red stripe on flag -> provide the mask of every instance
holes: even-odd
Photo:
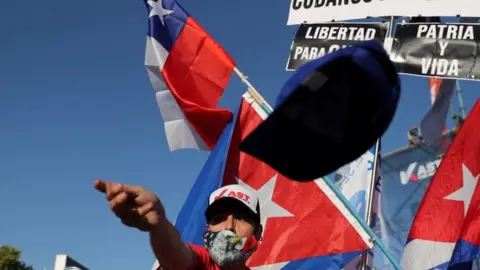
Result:
[[[233,133],[226,164],[225,167],[223,185],[237,184],[235,177],[240,176],[239,169],[240,159],[243,159],[247,155],[242,152],[239,153],[239,146],[242,140],[248,136],[263,120],[248,102],[243,98],[237,122]],[[272,171],[270,175],[266,176],[261,173],[265,171],[260,169],[252,173],[261,179],[271,178],[276,173]],[[252,164],[258,168],[259,164]],[[263,163],[259,166],[268,166]]]
[[[478,123],[480,122],[480,99],[476,104],[460,129],[444,156],[435,175],[434,175],[422,201],[410,231],[408,239],[419,239],[451,243],[456,242],[463,230],[461,225],[464,221],[464,202],[445,198],[463,187],[464,177],[464,173],[462,165],[466,165],[475,178],[480,172],[480,128]],[[472,209],[479,208],[480,198],[475,196],[480,196],[479,191],[470,201],[470,211],[467,215],[467,221],[472,223],[475,218],[470,221]]]
[[[473,177],[477,177],[480,178],[480,98],[477,101],[456,137],[463,139],[458,143],[454,141],[455,144],[451,143],[454,150],[450,150],[455,153],[464,152],[464,164],[470,171]],[[476,245],[480,245],[480,181],[477,180],[476,188],[471,200],[470,203],[469,211],[466,216],[463,224],[462,231],[459,238],[467,241]],[[463,145],[462,142],[466,142]]]
[[[231,118],[233,114],[226,109],[216,107],[231,77],[235,64],[233,60],[218,43],[215,42],[208,34],[191,16],[187,21],[171,50],[162,71],[166,83],[186,117],[190,124],[212,150],[224,128]]]

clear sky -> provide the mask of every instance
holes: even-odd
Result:
[[[38,269],[52,269],[56,254],[66,253],[92,269],[105,270],[111,269],[124,270],[151,269],[153,259],[146,234],[123,226],[110,211],[104,197],[93,189],[93,179],[99,178],[143,185],[159,195],[167,210],[169,219],[174,220],[191,186],[207,157],[207,153],[187,150],[171,153],[166,144],[163,125],[152,88],[144,68],[145,36],[147,29],[147,14],[142,0],[116,1],[85,0],[81,1],[50,0],[46,1],[0,1],[0,202],[2,213],[0,220],[0,243],[13,245],[23,250],[23,259]],[[181,4],[229,51],[238,64],[238,68],[249,76],[251,81],[272,105],[279,90],[290,74],[284,70],[296,27],[286,27],[289,0],[250,0],[236,1],[214,0],[205,1],[181,0]],[[430,105],[430,101],[427,78],[404,77],[402,98],[396,118],[384,138],[384,150],[389,151],[406,144],[406,129],[417,124]],[[233,78],[221,103],[232,109],[236,107],[245,88],[237,78]],[[464,82],[463,86],[467,108],[471,107],[480,94],[472,82]]]

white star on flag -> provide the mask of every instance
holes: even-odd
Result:
[[[168,10],[163,7],[163,0],[159,0],[156,2],[152,0],[148,0],[150,1],[147,1],[148,5],[152,8],[149,14],[149,18],[150,18],[157,15],[158,16],[159,16],[161,22],[165,27],[164,16],[165,16],[170,14],[174,12],[172,10]]]
[[[445,199],[459,201],[464,201],[464,215],[466,216],[470,203],[478,181],[480,175],[474,176],[465,164],[462,164],[463,179],[463,183],[462,187],[445,197]]]
[[[273,217],[290,217],[295,216],[289,212],[285,209],[280,206],[272,200],[272,198],[277,178],[277,175],[276,175],[273,177],[259,189],[257,190],[254,189],[237,177],[238,184],[247,188],[251,190],[256,193],[259,199],[261,218],[261,223],[264,229],[268,218]]]

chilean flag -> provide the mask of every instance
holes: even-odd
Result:
[[[232,113],[226,109],[215,108],[219,101],[230,79],[235,63],[219,44],[215,42],[199,24],[174,0],[145,0],[148,11],[148,29],[146,47],[145,66],[151,82],[156,92],[156,99],[165,124],[166,137],[171,151],[184,148],[191,148],[203,150],[213,149],[223,130],[231,119]]]
[[[407,269],[445,269],[480,258],[480,189],[478,182],[480,175],[480,99],[476,104],[460,129],[444,157],[424,196],[410,231],[409,240],[405,248],[402,260],[402,268]]]
[[[322,179],[309,182],[296,182],[288,179],[257,159],[239,151],[239,143],[268,116],[247,92],[243,97],[241,104],[232,121],[226,128],[203,168],[175,222],[185,242],[203,245],[202,235],[205,229],[205,218],[204,214],[210,193],[223,185],[238,183],[257,192],[260,200],[261,217],[264,230],[263,239],[258,249],[248,261],[248,266],[252,269],[339,269],[368,248],[372,247],[368,235]]]

